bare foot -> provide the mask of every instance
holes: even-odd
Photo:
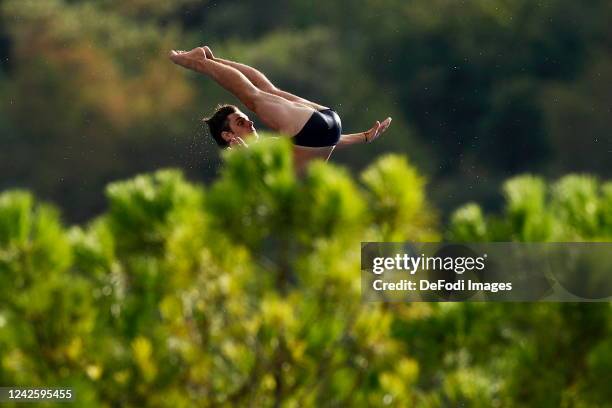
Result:
[[[172,50],[169,55],[169,58],[176,64],[192,70],[197,70],[201,65],[207,58],[205,52],[203,48],[197,47],[188,52]]]
[[[215,60],[214,59],[214,56],[211,49],[207,46],[203,46],[202,49],[203,47],[206,57],[206,58]]]

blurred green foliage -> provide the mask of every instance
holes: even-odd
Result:
[[[510,241],[535,242],[565,242],[596,241],[609,242],[612,238],[612,225],[610,215],[610,182],[601,183],[597,178],[590,175],[566,175],[549,186],[541,177],[530,175],[517,176],[504,183],[503,187],[505,206],[501,214],[485,217],[479,205],[473,202],[466,204],[458,209],[452,214],[447,238],[452,241],[471,242]]]
[[[420,407],[481,406],[603,406],[610,398],[607,375],[612,367],[610,304],[362,304],[360,298],[360,241],[435,241],[440,239],[439,226],[425,193],[426,181],[406,158],[396,155],[383,156],[363,171],[358,184],[344,169],[322,162],[314,163],[301,180],[294,176],[289,142],[271,139],[242,150],[226,151],[225,167],[218,180],[208,187],[188,183],[178,170],[161,170],[107,186],[108,210],[87,225],[65,228],[55,211],[23,191],[8,191],[0,195],[0,384],[74,387],[79,407],[114,406],[300,406],[416,406]],[[546,238],[542,231],[570,231],[587,239],[609,237],[610,187],[606,183],[600,196],[597,180],[584,176],[567,176],[548,190],[540,178],[525,176],[506,183],[507,211],[497,222],[510,234],[503,239]],[[476,204],[458,210],[448,231],[455,239],[486,240],[500,236],[492,234],[489,219]],[[550,225],[543,226],[534,212],[550,212],[548,206],[558,208]],[[584,210],[595,204],[595,215]]]
[[[609,303],[595,304],[565,304],[527,304],[517,305],[495,304],[459,306],[461,318],[470,321],[479,308],[483,308],[477,316],[496,316],[496,322],[471,322],[476,327],[481,324],[487,334],[477,340],[496,338],[497,346],[487,341],[479,343],[479,352],[486,356],[497,355],[497,360],[490,366],[497,373],[504,372],[505,382],[500,385],[512,398],[502,397],[500,406],[577,406],[592,407],[608,405],[612,397],[609,387],[602,387],[601,375],[606,376],[601,370],[612,370],[609,353],[612,342],[612,315]],[[462,242],[518,241],[523,242],[583,242],[594,241],[609,242],[612,238],[612,225],[609,218],[610,206],[609,194],[610,182],[601,183],[596,177],[583,174],[565,176],[549,185],[540,177],[529,175],[516,176],[503,184],[505,205],[501,213],[486,215],[477,203],[469,203],[459,208],[452,214],[446,234],[446,239]]]

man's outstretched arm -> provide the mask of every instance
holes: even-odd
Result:
[[[340,139],[336,146],[339,147],[344,147],[349,146],[354,144],[358,144],[369,143],[378,138],[390,126],[392,119],[389,117],[382,122],[376,121],[372,128],[366,131],[358,133],[350,134],[343,134]]]

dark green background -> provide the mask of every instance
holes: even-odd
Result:
[[[395,121],[388,134],[374,144],[335,153],[333,159],[357,171],[383,151],[405,153],[431,181],[429,195],[444,215],[467,200],[476,200],[492,210],[501,204],[498,188],[503,180],[519,172],[534,172],[553,179],[570,172],[587,172],[606,178],[612,174],[611,99],[609,89],[612,78],[612,36],[609,29],[612,7],[608,1],[532,0],[494,1],[486,0],[340,1],[323,5],[304,0],[243,2],[237,1],[2,0],[1,4],[0,47],[0,188],[26,187],[62,206],[69,220],[85,220],[105,208],[101,189],[109,181],[165,166],[182,167],[193,180],[214,180],[219,164],[217,151],[198,122],[219,102],[236,102],[209,79],[187,73],[167,62],[166,53],[171,48],[187,49],[207,43],[219,56],[241,60],[263,70],[280,87],[338,109],[347,132],[367,130],[374,121],[392,115]]]

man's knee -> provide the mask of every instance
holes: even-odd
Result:
[[[262,91],[272,94],[277,94],[280,90],[273,85],[268,82],[263,82],[259,84],[258,83],[258,88]]]
[[[252,88],[247,90],[244,94],[242,98],[241,98],[243,103],[248,109],[252,111],[256,111],[256,107],[261,101],[263,95],[261,91],[256,88]]]

